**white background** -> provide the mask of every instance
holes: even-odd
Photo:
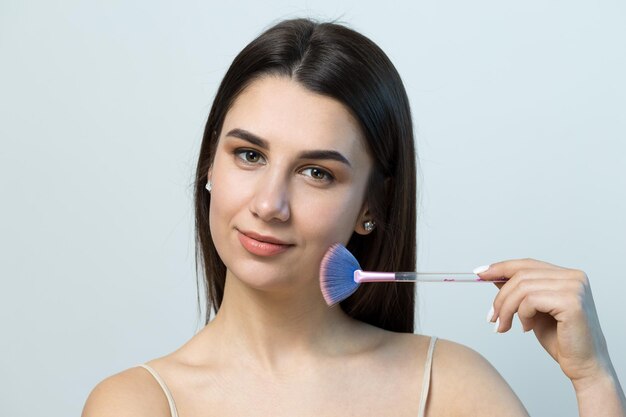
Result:
[[[626,7],[623,1],[420,1],[399,3],[322,1],[318,2],[100,1],[1,1],[0,6],[0,316],[0,404],[2,416],[78,416],[89,392],[104,377],[175,350],[199,329],[194,268],[192,181],[204,124],[219,82],[236,54],[261,31],[284,18],[307,16],[326,20],[336,18],[374,40],[391,58],[404,80],[410,98],[423,177],[419,230],[419,269],[462,271],[504,259],[530,257],[585,271],[590,278],[597,308],[615,366],[623,384],[626,376],[624,309],[626,238]],[[518,320],[507,334],[495,334],[484,319],[497,290],[492,284],[422,284],[419,289],[419,331],[461,342],[479,351],[500,371],[534,416],[576,416],[576,403],[571,384],[531,333],[523,334]]]

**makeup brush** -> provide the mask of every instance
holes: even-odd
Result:
[[[356,258],[341,244],[334,244],[327,251],[322,260],[320,267],[320,287],[326,303],[331,306],[342,301],[354,293],[362,282],[482,282],[486,283],[505,282],[508,279],[490,280],[482,280],[478,275],[471,273],[427,272],[380,272],[362,271]]]

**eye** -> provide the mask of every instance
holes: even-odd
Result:
[[[320,168],[314,167],[309,167],[311,168],[306,168],[301,171],[301,173],[310,172],[309,176],[315,180],[317,181],[326,182],[331,182],[335,179],[334,178],[330,173]]]
[[[258,164],[262,160],[264,160],[263,156],[258,152],[254,150],[250,149],[237,149],[234,153],[237,157],[239,159],[244,163],[249,164]]]

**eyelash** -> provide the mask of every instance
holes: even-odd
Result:
[[[246,165],[253,166],[258,164],[258,162],[251,162],[247,160],[247,153],[252,153],[256,154],[260,158],[265,159],[263,155],[259,152],[253,149],[245,148],[236,148],[233,153],[236,157],[242,163]],[[334,176],[327,171],[321,168],[317,167],[308,167],[300,171],[301,172],[309,170],[316,170],[322,173],[327,179],[322,179],[311,176],[314,181],[321,182],[326,182],[330,183],[335,180]],[[245,153],[244,157],[240,156],[240,155]]]

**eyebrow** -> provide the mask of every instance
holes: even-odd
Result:
[[[334,160],[343,163],[352,168],[352,166],[346,157],[345,157],[339,152],[332,150],[310,150],[308,151],[304,151],[299,154],[300,159]],[[237,137],[264,149],[269,150],[269,143],[260,137],[248,131],[238,128],[236,128],[229,131],[226,136]]]

